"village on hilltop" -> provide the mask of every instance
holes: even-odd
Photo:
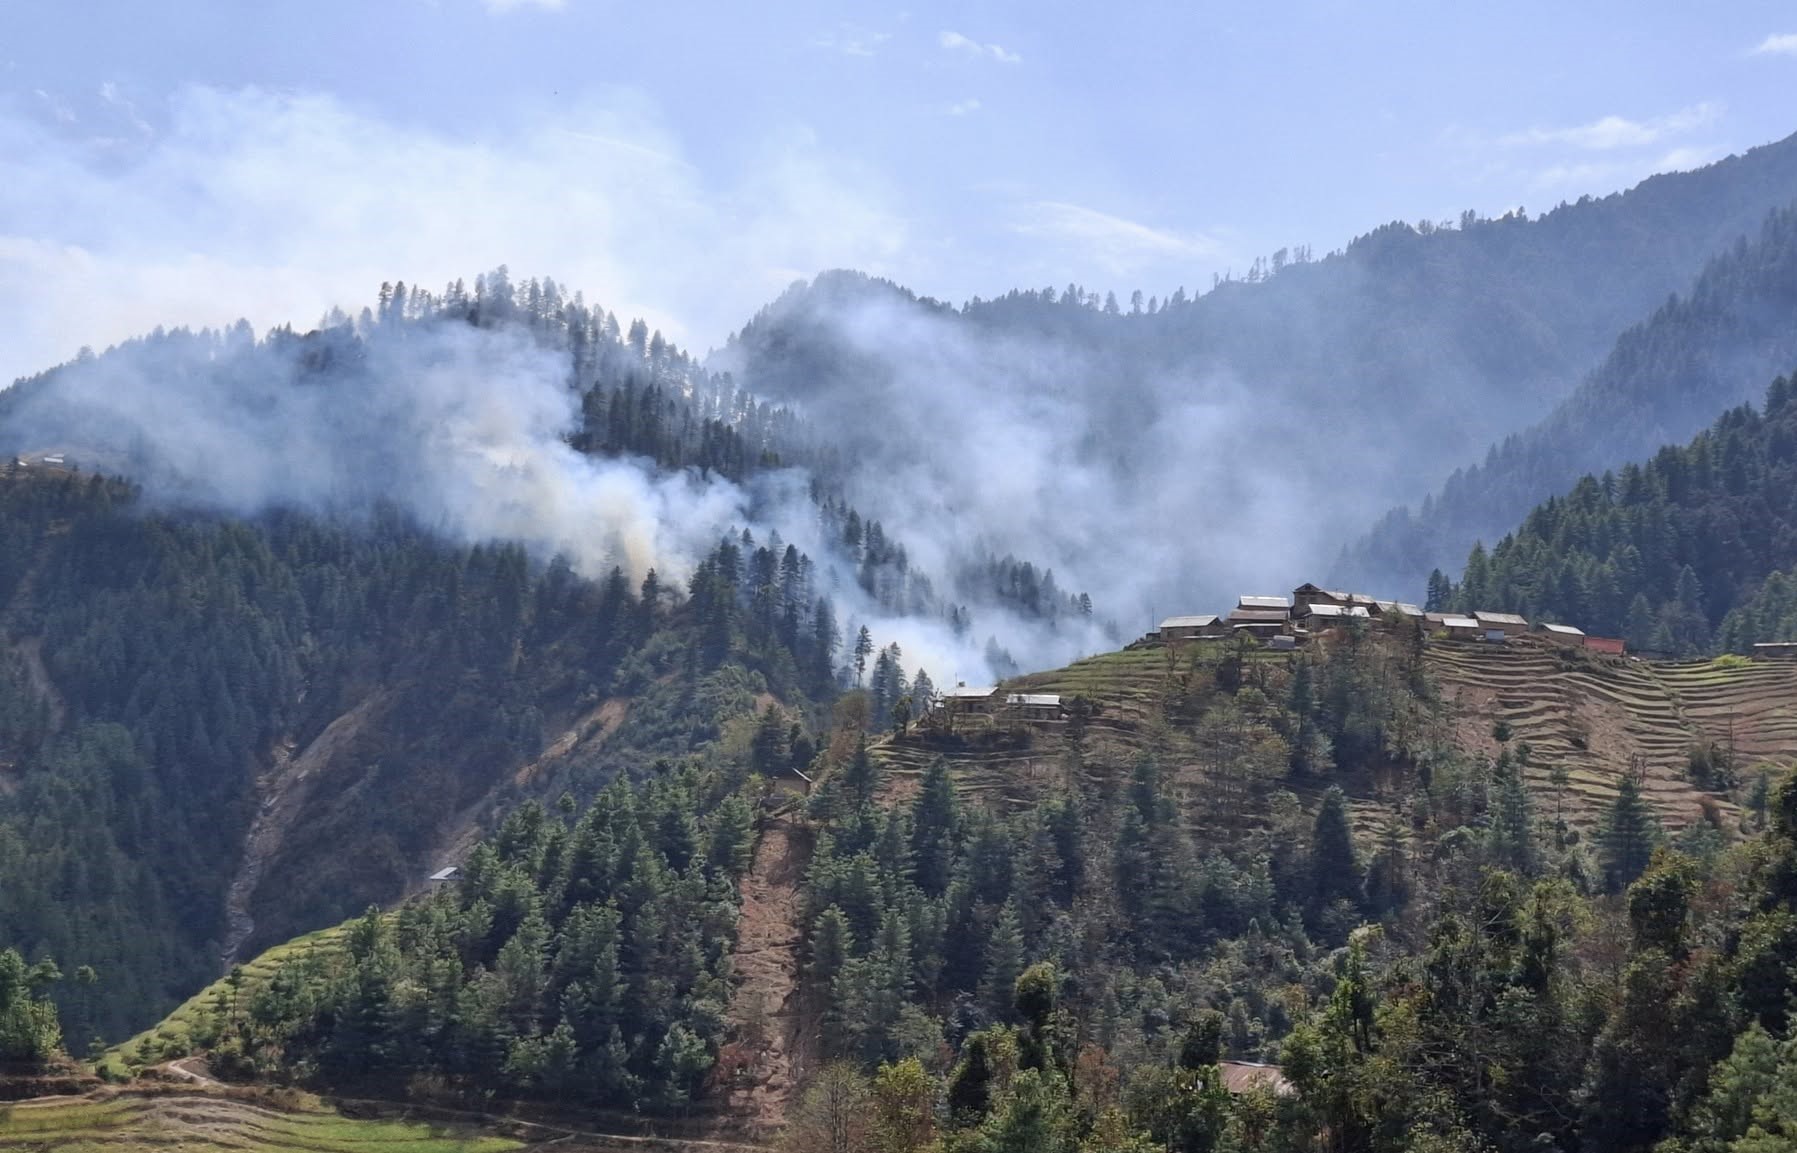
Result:
[[[1588,636],[1575,626],[1545,623],[1535,626],[1518,614],[1483,611],[1466,614],[1427,611],[1412,603],[1376,598],[1366,594],[1331,590],[1307,583],[1295,589],[1291,597],[1244,595],[1226,616],[1204,615],[1170,617],[1136,643],[1172,645],[1187,641],[1220,639],[1246,633],[1274,649],[1292,649],[1306,639],[1358,622],[1373,628],[1390,628],[1401,622],[1414,622],[1432,637],[1448,640],[1501,644],[1530,633],[1555,643],[1616,655],[1624,653],[1623,640]]]
[[[1355,624],[1371,629],[1391,629],[1408,622],[1430,641],[1499,645],[1530,637],[1552,644],[1618,657],[1627,655],[1623,639],[1591,636],[1573,625],[1545,622],[1534,624],[1515,613],[1479,611],[1468,614],[1428,611],[1416,604],[1333,590],[1308,583],[1295,588],[1290,598],[1278,595],[1242,595],[1230,613],[1170,616],[1127,648],[1162,647],[1177,649],[1187,645],[1246,637],[1272,651],[1293,651],[1307,641]],[[925,716],[931,724],[953,731],[961,718],[978,718],[995,726],[1067,719],[1067,710],[1058,694],[1007,692],[1001,686],[959,686],[938,693]],[[1797,642],[1756,643],[1753,656],[1760,659],[1797,659]]]

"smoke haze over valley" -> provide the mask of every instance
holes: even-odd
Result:
[[[699,365],[636,322],[626,343],[615,318],[534,281],[514,286],[499,272],[474,289],[476,325],[425,321],[444,298],[386,303],[356,322],[342,312],[310,336],[279,328],[258,344],[244,323],[216,335],[175,332],[81,359],[13,391],[4,438],[18,450],[61,448],[137,475],[162,502],[252,514],[283,507],[363,517],[385,504],[459,541],[517,540],[594,578],[618,564],[636,581],[652,568],[683,586],[710,545],[727,532],[775,533],[824,564],[851,631],[864,624],[942,678],[989,680],[1016,666],[1047,667],[1140,633],[1165,614],[1225,608],[1239,592],[1278,590],[1331,572],[1341,548],[1381,515],[1548,411],[1646,309],[1695,282],[1706,262],[1797,194],[1797,142],[1787,141],[1690,173],[1658,177],[1625,194],[1563,207],[1540,218],[1464,216],[1452,226],[1386,226],[1323,258],[1287,252],[1205,292],[1127,301],[1072,285],[947,306],[856,272],[832,272],[791,286]],[[735,424],[759,403],[781,406],[784,432],[756,431],[754,451],[783,463],[734,477],[577,450],[588,383],[576,361],[594,340],[694,406],[687,418]],[[818,494],[837,493],[903,549],[897,579],[917,595],[856,575],[866,556],[831,536]],[[1350,577],[1380,595],[1420,601],[1427,567],[1397,549],[1358,560]],[[1727,391],[1750,395],[1777,357],[1736,361]],[[1714,414],[1700,391],[1677,419],[1692,427]],[[1089,595],[1091,616],[1063,599]]]
[[[1392,4],[860,5],[572,0],[0,1],[0,1153],[189,1146],[257,1153],[638,1148],[755,1153],[1758,1153],[1797,1149],[1797,31],[1788,4],[1511,4],[1496,12]]]
[[[372,344],[349,394],[286,389],[301,343],[288,342],[234,376],[224,363],[168,381],[153,347],[73,366],[59,376],[67,395],[22,411],[24,446],[77,444],[102,410],[180,499],[216,508],[362,509],[383,498],[461,539],[516,538],[594,568],[689,572],[711,537],[733,522],[808,540],[816,506],[776,496],[820,480],[889,529],[950,605],[981,600],[989,581],[970,572],[1006,555],[1095,602],[1096,618],[1131,636],[1164,613],[1222,608],[1238,594],[1336,574],[1385,595],[1418,598],[1428,567],[1471,541],[1458,526],[1437,526],[1435,546],[1375,547],[1336,571],[1342,546],[1554,410],[1634,325],[1797,193],[1793,145],[1748,149],[1789,130],[1763,110],[1789,77],[1750,13],[1668,29],[1667,42],[1729,44],[1742,61],[1723,87],[1640,88],[1633,74],[1561,98],[1514,91],[1516,124],[1496,124],[1482,90],[1451,68],[1390,71],[1429,97],[1379,119],[1350,86],[1303,124],[1280,104],[1164,127],[1121,108],[1172,106],[1171,74],[1147,69],[1087,96],[1112,112],[1104,134],[1066,112],[1072,43],[1103,53],[1124,33],[1069,16],[973,32],[939,13],[816,28],[785,12],[753,34],[789,40],[790,83],[822,83],[833,97],[769,106],[723,43],[748,32],[721,16],[682,53],[754,101],[694,104],[616,46],[677,16],[635,13],[601,32],[586,4],[486,5],[459,0],[436,13],[383,13],[321,66],[298,29],[258,28],[259,78],[233,73],[218,42],[180,16],[137,37],[186,37],[198,74],[113,73],[130,44],[113,28],[60,84],[38,61],[20,64],[0,107],[0,375],[24,375],[158,327],[304,331],[393,277],[432,288],[499,264],[583,290],[703,355],[702,363],[805,422],[803,472],[721,483],[568,450],[580,400],[558,348],[496,330]],[[364,57],[378,32],[407,40],[426,28],[493,53],[466,66],[486,83],[407,94]],[[1013,621],[1002,645],[1048,660],[1112,639],[1061,620],[1041,644]],[[1056,114],[1083,165],[1055,163],[1029,146],[1031,116]],[[1376,127],[1391,166],[1348,163],[1334,119]],[[574,77],[566,44],[584,36],[616,69],[609,87]],[[1212,44],[1200,15],[1184,32],[1226,89],[1241,57]],[[1376,68],[1389,14],[1334,26]],[[52,14],[28,3],[13,16],[22,43]],[[890,93],[916,80],[942,96],[895,106]],[[1740,367],[1734,395],[1760,388],[1763,357]],[[1252,41],[1279,31],[1258,17],[1226,33]],[[1485,47],[1533,59],[1562,46]],[[1698,401],[1674,434],[1714,416]],[[1004,633],[1000,605],[976,627]],[[1364,231],[1394,213],[1423,219]]]

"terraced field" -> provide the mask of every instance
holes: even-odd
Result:
[[[526,1148],[525,1141],[480,1132],[470,1127],[401,1121],[354,1120],[316,1102],[279,1109],[222,1094],[198,1093],[101,1095],[46,1098],[0,1107],[0,1153],[74,1153],[151,1148],[248,1153],[500,1153]]]
[[[1527,637],[1503,645],[1436,643],[1427,652],[1428,666],[1439,687],[1453,741],[1467,751],[1496,757],[1504,728],[1512,748],[1526,742],[1532,752],[1527,776],[1549,812],[1554,804],[1554,770],[1563,767],[1569,780],[1558,800],[1569,823],[1589,830],[1601,821],[1623,774],[1636,764],[1644,770],[1644,792],[1669,827],[1701,819],[1704,804],[1714,804],[1728,820],[1738,815],[1732,798],[1699,790],[1686,776],[1690,751],[1707,742],[1733,752],[1743,781],[1760,766],[1797,763],[1797,662],[1750,662],[1739,659],[1668,664],[1600,656]],[[1088,728],[1088,775],[1113,773],[1139,750],[1152,747],[1197,796],[1205,786],[1191,765],[1196,760],[1189,730],[1165,721],[1162,703],[1190,660],[1156,645],[1101,655],[1008,683],[1015,690],[1085,696],[1100,708]],[[949,756],[964,795],[1002,805],[1022,806],[1065,777],[1065,723],[1039,722],[1017,730],[953,740],[921,734],[882,742],[875,751],[889,771],[896,795],[907,793],[935,755]],[[1390,801],[1373,781],[1346,778],[1357,827],[1367,833],[1384,823]],[[1285,656],[1266,652],[1255,659],[1281,663]]]
[[[1088,725],[1087,742],[1095,763],[1124,764],[1139,750],[1151,747],[1171,764],[1178,764],[1190,754],[1190,738],[1162,720],[1162,700],[1178,672],[1165,648],[1142,648],[1098,655],[1050,672],[1032,674],[1007,683],[1013,690],[1083,696],[1099,707]],[[871,750],[885,767],[894,796],[906,796],[937,755],[949,756],[955,770],[958,790],[967,797],[998,805],[1023,806],[1043,790],[1064,781],[1067,746],[1065,722],[1039,722],[1010,733],[983,733],[977,722],[964,728],[965,740],[935,738],[920,730],[907,740],[884,739]],[[1094,778],[1109,770],[1095,765],[1087,769]]]
[[[1727,797],[1702,791],[1687,778],[1691,750],[1710,743],[1732,752],[1743,780],[1763,765],[1778,766],[1797,762],[1797,662],[1753,662],[1727,657],[1714,661],[1660,663],[1565,652],[1543,642],[1521,642],[1504,646],[1440,645],[1429,652],[1445,696],[1456,705],[1462,744],[1494,754],[1498,745],[1490,731],[1501,720],[1509,725],[1513,742],[1531,745],[1531,782],[1545,793],[1553,765],[1564,766],[1570,778],[1566,800],[1569,821],[1586,827],[1597,823],[1632,761],[1645,769],[1644,790],[1667,824],[1680,826],[1700,817],[1703,798],[1708,796],[1730,816],[1735,806]]]
[[[1669,693],[1678,699],[1684,715],[1724,749],[1732,749],[1738,762],[1746,765],[1763,760],[1790,759],[1797,748],[1797,661],[1749,661],[1725,658],[1712,662],[1655,666],[1654,671]]]
[[[228,979],[220,979],[190,998],[156,1026],[107,1052],[97,1064],[102,1073],[125,1074],[190,1052],[190,1037],[197,1024],[227,1005],[234,992]],[[284,963],[314,954],[327,955],[341,951],[349,928],[347,924],[302,936],[263,953],[241,967],[241,982],[234,994],[244,1000],[268,983]]]
[[[0,1107],[0,1153],[98,1153],[155,1148],[212,1153],[537,1153],[762,1153],[762,1147],[735,1142],[603,1133],[501,1116],[401,1107],[375,1102],[332,1102],[289,1091],[272,1094],[214,1086],[187,1090],[105,1090],[84,1096],[45,1097]]]

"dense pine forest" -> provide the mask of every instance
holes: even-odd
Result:
[[[1598,829],[1583,837],[1522,782],[1532,751],[1505,743],[1495,759],[1462,754],[1414,637],[1352,633],[1289,663],[1226,650],[1199,658],[1165,700],[1168,725],[1195,733],[1211,752],[1199,775],[1144,754],[1125,764],[1077,728],[1051,751],[1062,780],[1043,803],[1007,813],[965,798],[940,759],[911,790],[891,779],[857,691],[844,697],[809,764],[820,779],[806,798],[762,799],[793,751],[781,736],[758,733],[701,764],[515,811],[439,891],[345,925],[332,946],[278,962],[265,980],[228,989],[183,1040],[224,1076],[286,1078],[449,1100],[519,1099],[690,1116],[715,1110],[763,1025],[729,1007],[738,882],[769,819],[799,823],[812,845],[800,892],[804,936],[800,1019],[815,1023],[816,1064],[783,1138],[792,1149],[1382,1150],[1735,1148],[1791,1124],[1783,1094],[1797,781],[1747,797],[1739,830],[1712,816],[1676,833],[1661,827],[1627,778]],[[1357,831],[1343,789],[1375,768],[1404,799],[1381,829]],[[137,1063],[169,1058],[147,1041]],[[1271,1079],[1239,1062],[1277,1062]]]
[[[799,596],[801,557],[789,554],[787,584],[753,593],[745,577],[770,550],[727,539],[705,563],[692,598],[661,591],[654,576],[633,587],[615,570],[606,581],[579,580],[562,564],[534,568],[516,547],[452,549],[396,522],[334,530],[302,517],[280,517],[261,527],[141,516],[128,491],[106,481],[72,478],[0,485],[10,542],[6,593],[15,605],[12,627],[41,640],[42,668],[56,689],[44,691],[18,655],[9,660],[1,694],[0,923],[21,947],[105,972],[108,981],[65,1013],[73,1037],[122,1036],[159,1015],[214,971],[227,934],[226,899],[257,804],[257,767],[310,743],[346,714],[362,719],[347,756],[319,767],[325,775],[251,895],[257,942],[272,943],[414,886],[455,820],[506,787],[496,777],[540,754],[551,717],[583,712],[607,696],[637,700],[619,738],[591,763],[561,766],[571,785],[593,789],[615,774],[646,774],[659,757],[683,757],[770,691],[802,706],[833,691],[838,635],[827,599],[791,604],[764,630],[753,613],[757,596]]]
[[[1753,643],[1797,638],[1792,589],[1797,556],[1797,402],[1790,379],[1781,375],[1769,387],[1762,408],[1746,405],[1730,411],[1687,445],[1666,447],[1644,464],[1585,478],[1566,495],[1547,500],[1490,550],[1475,545],[1458,584],[1437,572],[1431,581],[1431,600],[1460,610],[1503,609],[1574,623],[1592,632],[1624,637],[1634,649],[1664,653],[1749,652]]]

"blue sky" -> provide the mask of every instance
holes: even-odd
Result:
[[[627,4],[606,0],[317,0],[307,3],[8,0],[0,9],[0,309],[0,379],[158,324],[313,322],[332,302],[363,303],[383,278],[440,284],[503,261],[518,275],[552,275],[623,314],[639,314],[703,351],[793,279],[833,266],[864,267],[946,300],[1050,284],[1166,294],[1294,243],[1325,253],[1380,222],[1528,208],[1624,188],[1653,171],[1693,166],[1797,131],[1797,13],[1784,4],[1517,4],[1455,12],[1420,3],[1148,4]]]

